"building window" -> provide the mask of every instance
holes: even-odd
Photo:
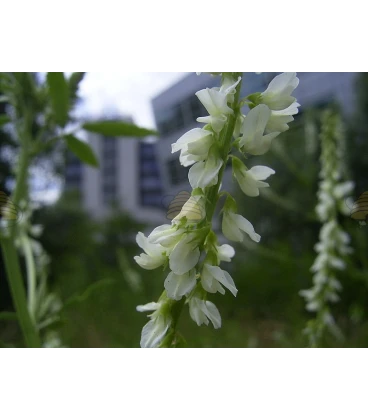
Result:
[[[103,200],[105,205],[108,205],[117,200],[117,142],[116,138],[110,137],[104,137],[102,143],[102,175],[101,184]]]
[[[188,180],[188,173],[189,169],[180,165],[180,162],[176,159],[172,159],[167,162],[168,167],[168,170],[170,178],[172,184],[175,185],[179,184]]]
[[[158,129],[161,135],[166,135],[172,132],[179,130],[184,127],[185,123],[184,122],[184,117],[181,104],[177,104],[166,110],[162,112],[160,116],[157,121]]]

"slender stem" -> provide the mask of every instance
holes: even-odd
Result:
[[[13,241],[7,238],[2,240],[2,247],[6,270],[9,283],[15,307],[19,321],[27,347],[36,348],[42,346],[36,329],[33,323],[27,308],[27,303],[26,294],[21,273],[18,255]]]
[[[8,280],[14,304],[27,347],[41,347],[41,344],[37,329],[28,310],[27,295],[24,286],[19,259],[15,245],[15,238],[17,231],[17,226],[13,225],[10,230],[10,238],[2,238],[2,247]],[[24,122],[23,131],[18,135],[21,143],[18,167],[16,178],[16,184],[12,198],[13,202],[17,207],[22,199],[27,199],[28,187],[27,183],[28,179],[29,159],[29,150],[31,123],[31,116],[26,112],[24,116]],[[29,275],[31,268],[29,265],[30,260],[28,254],[27,269]],[[31,297],[33,306],[33,297]]]
[[[36,319],[35,317],[36,307],[36,271],[34,257],[32,250],[31,244],[28,235],[22,235],[21,240],[21,245],[23,249],[26,263],[27,277],[28,302],[28,307],[33,323]]]

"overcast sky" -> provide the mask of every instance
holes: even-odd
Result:
[[[155,127],[154,119],[151,107],[151,99],[158,94],[185,76],[188,73],[160,72],[153,73],[145,72],[122,72],[96,73],[96,72],[87,73],[80,85],[80,89],[79,93],[83,101],[79,107],[77,113],[78,116],[85,116],[97,117],[108,116],[115,113],[131,115],[137,125],[143,126],[148,128]]]

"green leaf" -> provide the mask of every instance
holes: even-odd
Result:
[[[64,72],[48,72],[47,75],[47,80],[53,113],[57,124],[63,127],[65,126],[68,120],[69,102],[69,88],[64,76]]]
[[[77,95],[79,84],[83,79],[86,73],[84,72],[73,72],[70,77],[68,81],[71,100],[74,101],[77,97]]]
[[[8,97],[4,95],[0,95],[0,103],[4,103],[9,102],[9,98]]]
[[[11,121],[9,117],[6,115],[2,114],[1,116],[0,114],[0,127]]]
[[[73,152],[81,161],[92,166],[98,167],[99,165],[98,160],[94,153],[93,149],[87,143],[82,141],[70,134],[64,136],[68,146],[69,150]]]
[[[139,137],[144,137],[150,135],[157,135],[157,131],[140,127],[133,124],[122,121],[110,120],[105,120],[101,121],[86,123],[81,127],[86,130],[95,133],[101,134],[107,136],[116,136]]]
[[[14,312],[9,312],[3,311],[5,312],[0,312],[0,320],[4,320],[9,321],[17,320],[17,314]]]

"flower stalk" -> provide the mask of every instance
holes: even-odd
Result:
[[[196,128],[185,134],[172,145],[172,153],[180,152],[180,163],[184,166],[191,166],[188,176],[193,193],[170,225],[159,226],[147,237],[140,232],[137,236],[137,244],[145,251],[134,259],[144,269],[154,269],[160,266],[171,269],[164,283],[165,291],[158,301],[136,307],[138,311],[153,311],[149,316],[150,320],[142,329],[141,347],[173,347],[178,339],[177,326],[179,317],[185,304],[189,305],[190,316],[199,326],[211,322],[215,328],[221,328],[221,316],[215,305],[207,299],[208,294],[219,292],[224,295],[226,288],[236,297],[238,291],[231,275],[219,267],[222,261],[230,262],[236,253],[229,244],[219,245],[217,236],[213,229],[213,220],[220,196],[224,193],[228,195],[223,208],[223,233],[229,240],[242,241],[244,232],[257,242],[261,239],[249,221],[236,213],[236,203],[229,193],[220,191],[225,169],[230,159],[234,177],[245,194],[251,197],[259,196],[259,189],[270,186],[264,181],[275,172],[271,169],[260,165],[249,169],[241,161],[249,155],[259,155],[268,151],[274,138],[288,127],[286,123],[292,121],[298,105],[290,94],[299,82],[294,73],[285,73],[276,77],[265,92],[252,95],[246,101],[251,109],[246,117],[241,112],[241,107],[245,102],[240,97],[242,82],[242,73],[223,73],[221,87],[201,90],[195,94],[208,112],[208,116],[197,118],[198,122],[206,124],[202,129]],[[273,117],[272,107],[281,114]],[[273,127],[281,127],[279,131],[273,133]]]

